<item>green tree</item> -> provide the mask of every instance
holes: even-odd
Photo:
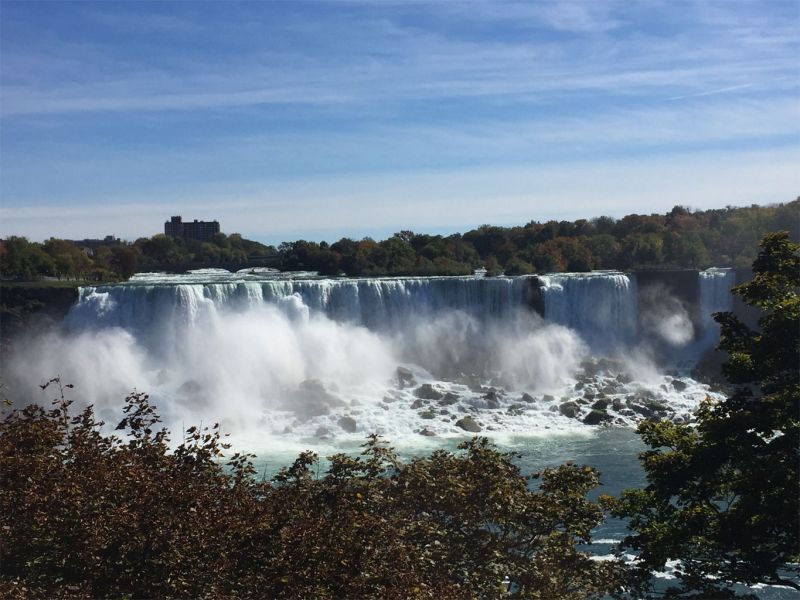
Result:
[[[112,247],[111,252],[111,259],[110,263],[113,269],[122,277],[127,279],[135,273],[138,267],[139,253],[137,247],[130,245],[121,245]]]
[[[677,573],[679,586],[669,589],[669,597],[728,597],[736,584],[781,584],[800,590],[798,582],[800,549],[798,506],[800,445],[800,296],[800,261],[797,244],[790,242],[786,232],[768,234],[753,265],[754,279],[733,289],[734,293],[761,311],[757,330],[751,330],[731,313],[719,313],[715,317],[721,326],[721,347],[731,357],[722,370],[731,383],[738,386],[731,396],[719,403],[706,402],[699,411],[695,426],[653,421],[644,422],[638,430],[650,449],[640,456],[649,483],[644,489],[626,491],[615,509],[617,515],[629,518],[633,533],[622,544],[639,554],[637,597],[650,592],[650,572],[662,568],[670,558],[681,561]]]

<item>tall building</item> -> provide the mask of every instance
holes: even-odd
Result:
[[[220,226],[218,221],[199,221],[196,219],[190,222],[183,222],[181,216],[174,216],[168,221],[164,223],[164,232],[166,236],[177,237],[187,240],[207,241],[213,238],[215,234],[220,233]]]

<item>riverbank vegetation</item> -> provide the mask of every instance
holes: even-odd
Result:
[[[458,453],[440,451],[404,463],[376,437],[369,438],[360,456],[334,455],[321,475],[317,456],[306,452],[269,482],[257,477],[249,455],[235,454],[221,462],[227,449],[218,427],[186,429],[183,442],[173,451],[154,407],[144,393],[128,396],[118,435],[103,435],[91,406],[76,413],[69,398],[71,388],[56,378],[42,387],[59,389],[51,409],[33,406],[7,414],[0,424],[0,594],[6,597],[71,598],[522,598],[557,599],[666,597],[652,588],[652,573],[677,560],[675,585],[665,595],[674,598],[731,598],[741,584],[778,584],[799,589],[798,474],[800,439],[800,295],[800,248],[783,232],[766,236],[753,267],[754,279],[734,292],[760,311],[759,329],[753,331],[726,312],[716,317],[722,328],[721,347],[730,354],[724,373],[739,388],[721,403],[704,405],[693,426],[653,420],[638,429],[649,449],[641,455],[648,486],[594,503],[587,498],[600,476],[591,468],[568,463],[525,478],[510,455],[479,438],[463,443]],[[619,550],[635,552],[638,561],[594,560],[580,549],[603,518],[603,507],[628,520],[631,533]]]
[[[485,267],[490,274],[520,275],[537,272],[580,271],[599,269],[747,267],[754,261],[757,242],[766,232],[791,227],[791,239],[800,241],[800,199],[783,204],[693,211],[678,205],[666,214],[629,215],[620,219],[600,217],[589,220],[535,222],[517,227],[483,226],[465,233],[446,236],[400,232],[385,240],[343,238],[333,243],[300,240],[281,244],[278,248],[242,238],[239,234],[218,234],[208,242],[188,241],[159,234],[130,243],[116,242],[87,250],[70,241],[51,239],[41,245],[16,236],[0,241],[0,275],[3,279],[80,278],[98,281],[124,279],[138,271],[166,270],[180,272],[189,268],[265,266],[288,270],[306,270],[332,276],[464,275]]]

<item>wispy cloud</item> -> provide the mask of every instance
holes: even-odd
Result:
[[[415,172],[403,174],[377,174],[280,183],[266,181],[240,186],[225,185],[171,191],[146,204],[130,198],[114,205],[103,203],[75,203],[68,207],[34,206],[14,209],[0,208],[0,235],[25,234],[37,239],[52,235],[75,237],[113,233],[130,239],[158,232],[170,214],[219,219],[227,232],[235,231],[272,242],[290,239],[303,231],[318,231],[318,239],[337,239],[344,230],[361,237],[388,230],[432,228],[464,230],[484,223],[517,224],[533,220],[585,218],[607,214],[619,216],[632,212],[663,212],[678,204],[701,208],[787,201],[794,197],[785,190],[800,190],[800,178],[791,167],[800,159],[797,149],[776,152],[728,154],[713,153],[682,158],[645,158],[632,161],[587,161],[552,167],[535,166]]]
[[[637,199],[665,204],[706,197],[717,203],[786,199],[797,192],[787,157],[800,121],[797,14],[789,3],[683,1],[635,3],[618,1],[522,2],[391,2],[387,0],[331,2],[143,4],[134,11],[101,2],[77,6],[6,3],[0,29],[0,160],[3,227],[25,232],[38,214],[44,227],[96,222],[110,233],[115,219],[144,235],[169,212],[190,206],[218,210],[232,226],[263,237],[304,224],[310,228],[343,227],[347,218],[364,231],[397,223],[440,225],[523,220],[529,200],[542,212],[548,196],[563,213],[601,205],[627,211]],[[236,210],[254,212],[263,206],[264,215],[237,222]],[[153,203],[137,215],[136,199]],[[711,188],[704,173],[719,174]]]
[[[198,110],[297,102],[311,105],[345,101],[355,105],[373,102],[487,96],[498,96],[510,101],[578,93],[641,97],[654,92],[674,100],[748,89],[754,79],[775,78],[797,70],[793,50],[798,48],[800,38],[776,22],[770,35],[737,22],[742,34],[733,37],[726,29],[704,39],[708,32],[670,36],[638,33],[621,38],[605,35],[626,17],[619,4],[577,2],[528,4],[438,3],[430,8],[450,19],[509,18],[555,29],[588,30],[595,35],[573,39],[540,39],[524,34],[509,38],[456,35],[445,25],[425,28],[400,24],[388,9],[375,16],[363,16],[359,25],[333,18],[303,24],[298,45],[291,48],[267,49],[254,56],[245,52],[234,62],[217,59],[211,51],[201,61],[189,55],[161,65],[90,57],[88,66],[77,61],[63,69],[76,75],[53,86],[53,81],[4,85],[2,92],[2,114],[7,116],[42,113],[112,111]],[[169,25],[192,27],[190,20],[160,15],[133,15],[128,25],[135,29]],[[57,42],[38,51],[43,65],[70,55],[70,47]],[[15,52],[6,52],[4,71],[15,70]],[[128,20],[112,13],[101,17],[123,27]],[[86,77],[94,63],[104,65],[93,79]],[[322,46],[309,54],[306,44]],[[216,42],[230,44],[225,36]]]

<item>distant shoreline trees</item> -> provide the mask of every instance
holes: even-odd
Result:
[[[70,241],[53,239],[40,244],[15,236],[0,241],[0,275],[3,279],[34,280],[46,277],[100,280],[126,279],[135,272],[155,270],[180,271],[188,268],[246,266],[255,261],[284,270],[316,271],[325,276],[418,276],[471,274],[476,268],[486,268],[489,275],[519,275],[533,273],[603,269],[735,267],[746,268],[753,262],[758,241],[769,231],[790,228],[790,239],[800,240],[800,199],[782,204],[694,211],[678,205],[666,214],[629,215],[617,220],[605,215],[591,220],[532,222],[516,227],[483,226],[462,234],[443,236],[402,231],[385,240],[343,238],[333,244],[300,240],[282,243],[278,248],[242,238],[241,234],[218,234],[208,242],[188,241],[159,234],[133,242],[96,247],[90,256]]]

